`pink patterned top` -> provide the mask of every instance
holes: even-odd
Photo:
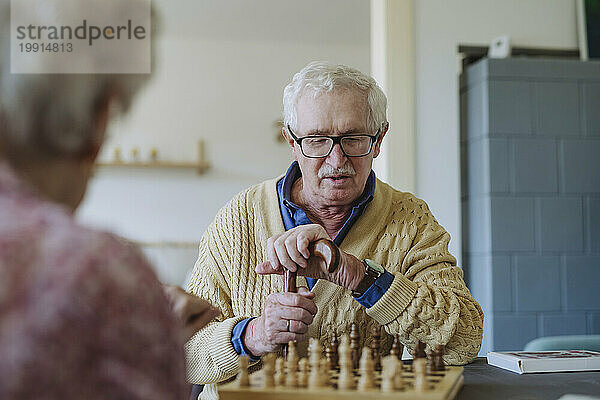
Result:
[[[79,226],[64,208],[43,200],[6,165],[0,162],[0,399],[157,399],[186,399],[183,337],[155,275],[142,255],[132,246],[112,235]]]

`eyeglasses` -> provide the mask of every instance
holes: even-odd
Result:
[[[378,137],[380,128],[375,135],[360,134],[356,134],[341,136],[312,136],[298,137],[294,134],[289,125],[287,126],[288,131],[294,140],[299,145],[304,156],[310,158],[320,158],[327,157],[331,152],[335,144],[339,144],[343,153],[347,157],[360,157],[365,156],[371,152],[372,146]]]

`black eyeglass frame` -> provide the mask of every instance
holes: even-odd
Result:
[[[308,158],[323,158],[328,157],[331,153],[335,145],[339,144],[341,149],[343,153],[346,157],[363,157],[371,153],[373,147],[373,143],[378,139],[381,129],[380,127],[375,135],[362,134],[358,135],[326,136],[328,135],[312,135],[298,138],[293,132],[291,128],[288,123],[287,129],[290,134],[294,140],[300,147],[303,155]],[[351,137],[354,136],[368,136],[371,140],[369,150],[365,154],[359,155],[348,155],[341,144],[341,140],[344,138]],[[302,141],[308,138],[327,138],[332,140],[333,142],[329,150],[326,155],[320,156],[310,156],[306,155],[302,146]]]

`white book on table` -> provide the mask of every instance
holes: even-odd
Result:
[[[565,350],[561,351],[542,351],[528,352],[524,351],[506,352],[490,352],[486,355],[488,364],[521,374],[526,373],[555,372],[584,371],[589,371],[600,370],[600,353],[592,351],[580,350]]]

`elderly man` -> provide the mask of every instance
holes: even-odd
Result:
[[[113,235],[83,227],[75,222],[72,215],[83,198],[98,153],[104,140],[111,104],[120,104],[126,109],[149,75],[80,75],[10,74],[10,24],[8,0],[0,0],[0,398],[4,400],[41,398],[58,400],[93,399],[181,399],[188,395],[183,348],[185,337],[168,303],[169,298],[176,313],[182,319],[188,335],[211,320],[218,313],[204,301],[190,296],[173,287],[166,288],[164,293],[150,266],[139,250]],[[31,14],[53,15],[70,12],[85,16],[91,2],[71,3],[68,10],[51,0],[44,0],[43,6],[31,10]],[[136,1],[114,3],[111,7],[117,16],[121,14],[121,7]]]
[[[299,353],[306,353],[305,339],[312,337],[327,339],[334,330],[338,335],[348,333],[350,324],[356,321],[364,342],[369,342],[372,326],[383,326],[385,330],[384,348],[391,345],[391,335],[398,334],[410,349],[418,341],[445,346],[445,363],[466,364],[475,358],[481,345],[483,312],[465,285],[455,259],[448,251],[449,234],[438,224],[425,203],[409,193],[403,193],[376,179],[371,167],[389,127],[386,117],[386,97],[373,79],[352,68],[315,61],[297,73],[284,91],[284,134],[295,160],[285,175],[245,190],[223,207],[202,237],[198,258],[188,290],[210,300],[223,311],[223,318],[200,331],[186,344],[189,378],[196,383],[217,383],[236,374],[238,354],[249,355],[252,361],[290,341],[298,341]],[[309,244],[321,238],[331,238],[341,249],[341,264],[334,273],[323,272],[317,263],[308,263]],[[298,272],[299,293],[284,293],[281,274],[285,269]],[[214,384],[205,388],[205,399],[214,395]]]

